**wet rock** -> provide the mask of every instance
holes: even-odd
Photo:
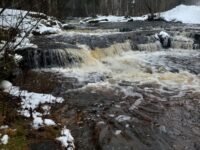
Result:
[[[200,33],[196,33],[194,36],[195,42],[196,44],[200,44]]]
[[[57,50],[53,49],[47,50],[41,49],[30,48],[26,49],[17,51],[18,54],[22,55],[24,59],[22,60],[21,64],[22,68],[42,68],[57,67],[61,67],[77,65],[81,63],[82,62],[82,58],[79,57],[72,54],[66,50],[64,49]]]
[[[135,20],[132,19],[130,19],[126,22],[133,22]]]
[[[175,73],[179,73],[179,70],[176,68],[172,68],[171,67],[170,72]]]
[[[76,26],[75,26],[71,24],[63,24],[62,27],[64,30],[71,30],[76,29]]]
[[[94,20],[96,19],[87,21],[87,23],[92,24],[97,24],[101,22],[107,22],[109,20],[107,19],[101,19],[97,20],[99,19]]]
[[[163,31],[159,32],[161,33],[155,35],[156,39],[158,39],[160,42],[163,48],[170,48],[171,46],[171,38],[169,34]]]
[[[154,14],[150,15],[148,15],[148,17],[147,21],[161,21],[168,22],[166,20],[158,15]]]

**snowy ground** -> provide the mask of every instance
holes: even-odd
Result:
[[[0,29],[7,30],[12,29],[19,30],[19,32],[13,39],[9,39],[8,43],[2,39],[0,41],[0,49],[5,48],[5,44],[7,48],[8,47],[13,50],[19,49],[32,48],[37,48],[37,45],[32,44],[29,39],[32,35],[31,33],[39,35],[51,34],[55,34],[61,32],[61,23],[57,20],[54,19],[54,18],[41,13],[33,12],[29,12],[21,10],[8,9],[4,10],[2,14],[0,14]],[[0,54],[0,58],[2,58],[3,57],[4,49]],[[0,11],[2,10],[0,7]]]
[[[0,13],[0,28],[5,29],[3,30],[14,28],[14,29],[18,29],[21,31],[20,32],[9,45],[13,47],[16,47],[16,49],[20,49],[30,47],[36,47],[36,45],[31,44],[28,37],[32,35],[29,33],[35,33],[39,35],[48,34],[53,34],[57,33],[61,31],[61,27],[60,22],[51,17],[47,16],[44,14],[40,13],[23,11],[23,10],[6,9],[1,15]],[[0,48],[4,46],[5,45],[1,42],[3,44],[0,44]],[[47,19],[42,19],[42,18],[46,18]],[[1,7],[0,9],[1,11]]]
[[[0,15],[0,27],[9,28],[18,28],[21,30],[26,32],[30,30],[34,27],[36,27],[32,30],[36,30],[42,34],[47,32],[54,33],[61,31],[59,24],[59,21],[55,20],[54,21],[55,24],[51,24],[51,20],[54,18],[45,15],[45,14],[34,12],[29,12],[21,10],[7,9]],[[21,24],[20,22],[23,17],[24,18]],[[41,18],[39,17],[33,17],[36,16],[41,16]],[[43,18],[47,17],[46,18],[48,19],[41,19]],[[1,11],[1,7],[0,9]]]
[[[170,21],[179,21],[183,23],[196,24],[200,24],[200,6],[192,6],[180,5],[168,11],[161,13],[161,18],[162,16],[165,20]]]
[[[2,81],[0,84],[0,89],[12,95],[12,96],[16,96],[21,98],[21,108],[18,112],[23,116],[28,118],[32,117],[33,119],[32,126],[34,129],[38,129],[45,126],[56,126],[57,124],[55,121],[49,118],[45,118],[44,116],[49,116],[51,107],[50,104],[61,103],[65,100],[64,99],[60,97],[54,97],[53,95],[47,94],[43,94],[31,92],[29,92],[25,90],[20,90],[20,88],[12,85],[10,82],[6,81]],[[62,143],[62,145],[68,149],[68,147],[74,148],[74,139],[71,134],[69,130],[64,127],[61,132],[61,136],[55,139]],[[0,134],[0,144],[4,144],[5,145],[7,144],[9,139],[8,135],[3,135],[2,138]],[[37,111],[36,109],[41,106],[44,112],[43,114]],[[0,129],[7,128],[7,126],[1,126]]]
[[[170,10],[165,12],[161,12],[160,14],[156,14],[158,15],[167,21],[173,21],[177,22],[178,21],[183,23],[196,24],[200,24],[200,6],[192,6],[180,5]],[[80,23],[99,22],[123,22],[134,21],[138,20],[143,21],[147,20],[148,16],[148,13],[147,15],[136,17],[115,16],[98,16],[95,18],[87,18],[81,21]],[[187,9],[187,13],[186,11]]]

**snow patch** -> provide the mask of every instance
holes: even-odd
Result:
[[[12,83],[8,81],[4,80],[2,81],[1,81],[0,85],[0,89],[3,90],[10,90],[12,87]]]
[[[44,119],[44,124],[48,126],[55,126],[56,124],[53,120],[49,119]]]
[[[37,26],[40,28],[34,30],[34,32],[36,32],[42,35],[45,34],[55,34],[61,32],[61,28],[57,26],[56,26],[52,28],[53,27],[48,27],[44,25],[40,24],[42,25]]]
[[[185,5],[180,5],[168,11],[164,12],[163,12],[160,14],[157,15],[163,18],[167,21],[173,21],[185,23],[194,24],[200,24],[200,6],[193,5],[189,6]],[[98,16],[95,18],[91,18],[93,17],[86,18],[79,23],[90,23],[107,22],[124,22],[135,21],[139,20],[140,21],[144,21],[148,19],[148,15],[141,16],[137,17],[132,17],[118,16],[114,16],[111,15],[107,16]],[[135,2],[136,1],[133,1],[133,5]],[[186,11],[187,9],[187,13]]]
[[[0,128],[1,130],[6,129],[10,128],[9,127],[8,125],[4,125],[0,126]]]
[[[38,116],[34,117],[32,127],[33,125],[33,128],[37,129],[42,126],[43,126],[43,121],[41,117],[36,117]]]
[[[68,130],[65,126],[61,131],[61,136],[55,139],[61,142],[62,146],[66,148],[67,150],[71,150],[75,149],[74,140],[74,139],[71,134],[69,128]]]
[[[6,81],[5,83],[6,83],[10,86],[4,86],[6,87],[4,91],[12,95],[13,96],[19,96],[21,99],[21,110],[19,110],[20,114],[26,117],[33,117],[33,122],[32,124],[33,128],[37,129],[43,126],[53,126],[57,124],[52,120],[50,119],[44,119],[42,118],[43,114],[40,113],[35,110],[42,104],[48,104],[61,103],[65,100],[63,98],[59,97],[54,97],[53,95],[47,94],[43,94],[31,92],[29,92],[25,90],[20,90],[20,87],[12,86],[11,82],[9,85]],[[44,105],[46,106],[42,108],[46,110],[45,115],[48,114],[51,108],[50,106]],[[10,88],[7,88],[8,87]]]
[[[7,135],[3,135],[3,136],[0,141],[2,145],[3,144],[5,145],[8,144],[9,136]]]
[[[115,135],[119,135],[123,132],[120,130],[116,130],[115,133]]]
[[[200,6],[192,6],[180,5],[168,11],[161,13],[161,18],[162,16],[165,20],[170,21],[179,21],[183,23],[196,24],[200,24]]]
[[[20,88],[15,86],[14,86],[9,90],[5,90],[5,91],[14,96],[20,96],[22,99],[21,106],[22,104],[22,109],[26,109],[31,110],[29,109],[35,110],[40,104],[51,103],[62,103],[64,101],[63,98],[59,97],[54,97],[53,95],[47,94],[43,94],[31,92],[29,92],[25,90],[20,90]]]
[[[18,27],[18,25],[21,31],[28,31],[32,29],[35,25],[35,29],[39,30],[42,33],[44,33],[48,31],[51,33],[56,33],[60,31],[61,29],[57,20],[55,20],[54,24],[52,24],[50,23],[53,18],[42,13],[36,12],[30,12],[22,10],[8,9],[7,9],[0,15],[1,25],[3,27],[14,28]],[[34,15],[43,16],[47,17],[47,19],[40,19],[36,17],[34,17]],[[22,23],[21,22],[20,27],[19,25],[19,21],[23,18]],[[0,12],[2,9],[3,8],[0,8]]]

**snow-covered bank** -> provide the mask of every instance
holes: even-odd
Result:
[[[192,6],[180,5],[168,11],[161,13],[161,18],[162,16],[165,20],[170,21],[179,21],[183,23],[198,24],[200,24],[200,6]]]
[[[26,32],[32,29],[33,27],[33,31],[36,31],[42,34],[47,33],[59,33],[57,32],[61,31],[61,27],[60,22],[54,19],[54,18],[41,13],[24,11],[23,10],[7,9],[1,14],[0,15],[0,19],[1,23],[0,27],[3,28],[19,28],[19,30]],[[2,10],[0,7],[0,11]],[[23,18],[25,19],[22,19]]]
[[[35,110],[40,106],[38,105],[45,105],[42,107],[45,113],[46,114],[44,115],[49,114],[49,110],[52,108],[48,105],[51,104],[57,103],[61,103],[65,100],[63,98],[59,97],[54,97],[53,95],[47,94],[42,94],[31,92],[29,92],[25,90],[20,90],[20,88],[12,85],[10,82],[6,81],[2,81],[1,85],[1,89],[4,89],[4,92],[6,92],[12,95],[13,96],[19,96],[21,99],[21,110],[19,110],[20,114],[26,117],[33,117],[33,122],[32,124],[33,128],[37,129],[43,126],[55,126],[56,124],[53,120],[49,119],[44,119],[43,114],[40,113]]]
[[[178,21],[184,23],[196,24],[200,24],[200,6],[193,6],[195,5],[189,6],[184,5],[180,5],[170,10],[165,12],[157,13],[157,16],[159,16],[162,18],[167,21],[173,21],[177,22]],[[147,15],[136,17],[115,16],[98,16],[94,18],[91,17],[87,18],[86,18],[79,23],[90,23],[107,22],[122,22],[139,21],[144,21],[148,19],[148,13]]]
[[[0,58],[4,57],[3,56],[4,51],[6,47],[10,49],[11,50],[23,49],[28,48],[37,48],[37,45],[32,44],[29,39],[33,35],[38,35],[55,34],[61,32],[61,31],[62,26],[60,22],[54,18],[38,12],[30,12],[21,10],[9,9],[5,9],[0,15],[0,23],[1,21],[0,28],[0,49],[2,49],[1,53],[0,54]],[[0,8],[1,12],[2,8]]]
[[[19,110],[20,114],[26,117],[33,117],[33,127],[37,129],[38,128],[45,125],[56,125],[56,123],[52,120],[48,119],[44,119],[42,118],[43,114],[40,113],[35,110],[40,106],[38,105],[47,105],[57,103],[62,103],[64,100],[60,97],[54,97],[53,95],[47,94],[42,94],[31,92],[29,92],[25,90],[20,90],[20,88],[15,86],[10,86],[12,85],[7,83],[10,83],[5,81],[3,83],[6,88],[4,91],[12,95],[13,96],[21,97],[21,110]],[[50,108],[46,109],[46,107],[43,107],[44,111],[47,112],[46,114],[50,113],[48,112]]]
[[[63,103],[64,99],[60,97],[54,97],[53,95],[49,94],[43,94],[31,92],[29,92],[25,90],[20,90],[20,88],[12,85],[13,84],[8,81],[2,81],[0,84],[0,89],[7,93],[8,93],[13,96],[20,97],[21,99],[21,107],[19,111],[19,113],[23,116],[28,118],[32,117],[33,118],[32,127],[35,129],[39,129],[40,127],[49,126],[56,126],[57,124],[54,120],[47,118],[50,114],[51,104],[59,103]],[[59,141],[60,141],[63,146],[70,150],[74,149],[74,139],[71,134],[69,129],[68,131],[65,126],[61,131],[61,136],[55,139]],[[2,136],[2,138],[0,134],[0,144],[7,144],[9,139],[10,138],[6,135]],[[42,113],[37,110],[38,106],[42,108],[43,113]],[[7,127],[7,126],[1,126],[0,129],[8,128]]]

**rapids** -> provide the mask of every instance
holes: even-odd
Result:
[[[189,30],[193,27],[183,26],[171,26],[167,24],[165,28],[160,28],[159,24],[151,31],[147,31],[145,26],[138,29],[139,24],[133,24],[133,29],[138,28],[133,31],[127,32],[120,32],[116,26],[109,24],[107,29],[105,24],[97,26],[101,29],[90,28],[67,31],[54,35],[35,37],[31,41],[39,47],[36,49],[18,51],[25,57],[24,62],[24,68],[32,69],[23,81],[16,80],[15,84],[32,91],[49,92],[50,90],[52,94],[61,96],[66,100],[63,104],[56,106],[52,112],[54,116],[57,116],[59,121],[66,124],[71,131],[76,143],[75,144],[77,149],[86,150],[98,149],[107,150],[154,150],[156,149],[169,150],[189,149],[194,150],[200,148],[199,105],[200,101],[200,53],[198,43],[194,38],[194,32],[199,32],[199,29]],[[155,33],[167,29],[172,37],[172,46],[168,49],[163,49],[159,42],[154,37]]]
[[[147,51],[132,51],[130,43],[126,42],[127,43],[115,44],[107,48],[96,48],[92,50],[88,47],[84,45],[79,45],[80,49],[78,52],[76,50],[70,51],[72,56],[79,57],[82,61],[78,66],[74,65],[69,68],[55,68],[47,69],[45,70],[56,72],[61,72],[65,76],[75,77],[81,82],[87,81],[91,82],[104,83],[104,82],[111,85],[115,85],[123,81],[133,82],[143,84],[149,83],[156,84],[173,89],[187,89],[200,90],[200,78],[198,74],[200,73],[199,65],[200,57],[200,52],[193,50],[187,50],[175,49],[156,51],[151,52]],[[93,80],[89,81],[92,76]]]

